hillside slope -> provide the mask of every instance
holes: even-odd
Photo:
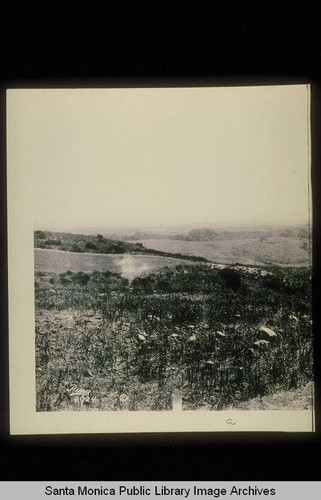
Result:
[[[207,259],[201,256],[189,256],[184,254],[164,252],[155,249],[145,248],[142,243],[130,243],[123,241],[108,239],[99,234],[97,236],[47,231],[38,231],[34,231],[34,247],[41,249],[54,249],[64,251],[80,253],[116,254],[135,254],[152,255],[166,257],[172,257],[187,260],[191,260],[199,262],[207,262]]]
[[[309,241],[295,237],[276,236],[272,236],[268,238],[256,237],[235,239],[230,238],[213,241],[181,241],[170,239],[143,239],[136,241],[142,243],[145,247],[167,252],[176,252],[187,255],[201,256],[211,261],[224,264],[234,264],[238,263],[246,265],[269,265],[310,266],[310,252]]]

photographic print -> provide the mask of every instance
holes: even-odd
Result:
[[[254,430],[313,430],[313,346],[311,306],[312,238],[310,167],[310,108],[308,84],[252,87],[85,89],[11,89],[7,91],[8,156],[10,356],[11,421],[13,433],[62,432],[92,432],[95,421],[99,432],[123,431]]]

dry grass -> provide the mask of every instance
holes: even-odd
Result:
[[[194,410],[205,407],[211,410],[219,410],[231,405],[239,406],[245,401],[300,387],[312,379],[311,287],[309,270],[270,269],[268,274],[217,270],[205,266],[180,266],[133,280],[131,284],[119,275],[111,273],[36,273],[36,335],[37,411],[86,410],[172,410],[174,395],[181,394],[183,409]],[[257,343],[262,337],[262,325],[277,333],[268,343]]]
[[[212,242],[184,241],[168,239],[156,239],[136,240],[142,243],[145,247],[154,249],[165,252],[177,252],[183,254],[200,256],[212,261],[227,264],[239,263],[248,265],[263,264],[276,264],[296,266],[305,266],[309,265],[309,249],[307,239],[292,237],[271,236],[260,240],[260,237],[223,239]]]
[[[247,410],[251,411],[260,410],[312,410],[314,398],[313,395],[314,388],[311,382],[302,387],[286,391],[280,391],[272,395],[254,398],[246,402],[241,403],[235,407],[232,406],[231,409],[238,410]]]

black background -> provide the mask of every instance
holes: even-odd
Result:
[[[49,7],[30,23],[19,11],[2,32],[0,63],[1,93],[1,234],[1,278],[0,439],[0,480],[7,480],[230,480],[319,480],[321,476],[320,457],[320,366],[316,362],[316,432],[305,434],[257,433],[145,434],[135,435],[9,436],[9,420],[7,304],[6,191],[5,114],[5,89],[9,87],[85,87],[254,85],[310,83],[312,95],[312,145],[314,301],[313,305],[316,361],[320,358],[319,324],[320,240],[320,195],[321,44],[315,19],[318,15],[310,11],[293,17],[295,7],[280,20],[280,12],[271,12],[267,20],[267,7],[261,4],[255,20],[234,16],[232,4],[228,15],[222,16],[214,10],[204,10],[197,20],[191,7],[193,22],[188,24],[185,18],[186,5],[175,23],[170,12],[166,12],[162,21],[163,7],[157,4],[143,12],[139,23],[126,12],[116,15],[107,9],[90,13],[83,7],[86,20],[80,22],[78,10],[67,21],[65,12],[59,11],[57,20],[53,20],[53,7]]]

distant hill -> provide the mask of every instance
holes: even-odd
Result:
[[[169,238],[141,239],[135,242],[140,242],[146,247],[166,252],[178,252],[182,254],[197,256],[201,256],[213,262],[225,264],[262,265],[300,266],[307,266],[311,265],[311,243],[308,237],[308,234],[303,231],[286,230],[285,229],[272,232],[248,231],[220,232],[215,239],[205,239],[201,242],[196,239],[177,239]]]
[[[138,230],[127,235],[115,233],[108,234],[108,238],[124,241],[132,241],[154,239],[166,239],[184,241],[211,242],[226,240],[238,240],[243,239],[279,237],[309,239],[310,235],[309,227],[307,226],[287,226],[280,228],[273,227],[258,229],[241,229],[220,230],[213,228],[194,228],[185,233],[175,234],[167,234],[155,232],[143,231]]]
[[[82,235],[69,233],[46,231],[40,231],[38,230],[34,232],[34,247],[42,249],[54,249],[63,251],[85,253],[116,254],[143,254],[177,258],[202,262],[208,262],[207,259],[201,256],[190,256],[177,253],[172,253],[151,249],[144,247],[142,243],[130,243],[120,240],[108,239],[99,234],[95,236],[91,235]]]
[[[138,254],[177,258],[198,262],[212,262],[228,264],[263,265],[270,265],[309,266],[311,261],[310,232],[308,226],[284,227],[247,228],[220,230],[205,228],[192,229],[184,234],[161,234],[137,231],[126,237],[122,236],[118,240],[116,234],[105,237],[101,234],[89,235],[47,231],[34,231],[34,248],[51,249],[73,252],[107,254]]]

